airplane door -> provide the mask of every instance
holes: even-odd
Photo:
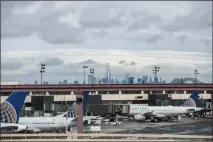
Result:
[[[173,108],[173,112],[175,115],[176,111],[175,107],[173,107]]]
[[[156,106],[161,106],[161,101],[160,100],[156,100]]]
[[[168,106],[168,101],[165,101],[164,104],[166,106]]]

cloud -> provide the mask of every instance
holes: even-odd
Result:
[[[62,65],[64,61],[58,58],[49,58],[45,60],[42,62],[48,66],[55,66]]]
[[[62,15],[67,13],[66,9],[65,11],[61,10],[61,11],[54,10],[54,3],[46,2],[42,3],[37,3],[39,4],[39,8],[32,13],[28,12],[27,10],[24,12],[18,12],[13,14],[9,17],[2,21],[2,28],[3,26],[1,33],[2,38],[8,38],[12,37],[12,38],[29,36],[35,33],[39,36],[38,37],[50,43],[58,44],[65,43],[76,43],[83,42],[83,38],[81,35],[83,31],[83,29],[72,26],[74,25],[70,25],[63,23],[62,23],[57,19]],[[3,15],[9,13],[4,11],[2,13]]]
[[[83,61],[82,60],[81,64],[96,64],[96,62],[91,59],[87,59],[89,60]]]
[[[1,15],[2,19],[1,23],[1,56],[2,60],[1,71],[2,81],[16,81],[32,83],[40,78],[40,63],[43,62],[47,65],[45,71],[44,80],[55,83],[65,79],[70,81],[83,79],[83,65],[88,65],[87,74],[88,76],[90,67],[95,69],[95,76],[101,77],[105,77],[107,67],[106,63],[110,64],[111,71],[113,78],[123,79],[125,74],[128,73],[136,77],[140,77],[143,75],[153,76],[152,68],[155,64],[161,67],[159,75],[166,79],[171,80],[175,77],[194,77],[193,72],[196,67],[200,72],[199,77],[204,81],[211,82],[212,74],[212,14],[211,2],[141,2],[137,1],[131,2],[52,2],[9,2],[3,1],[1,7]]]
[[[135,66],[137,63],[133,61],[131,62],[130,63],[131,66]]]
[[[115,12],[114,13],[115,7],[114,6],[111,10],[106,7],[105,3],[100,3],[99,1],[99,4],[90,3],[89,2],[90,6],[85,8],[81,11],[80,16],[79,24],[86,28],[98,28],[109,27],[118,26],[125,23],[122,20],[122,18],[124,15],[123,11]]]
[[[193,6],[195,6],[191,12],[186,15],[182,16],[177,16],[171,21],[161,26],[159,26],[165,30],[170,31],[191,30],[201,30],[206,29],[210,27],[212,27],[212,2],[208,1],[210,2],[198,3],[195,2]],[[202,4],[200,5],[195,5],[197,4]],[[204,7],[205,5],[205,9]]]
[[[161,19],[162,18],[158,15],[154,15],[148,14],[147,12],[145,13],[141,13],[139,17],[139,13],[138,12],[136,16],[134,13],[132,13],[134,17],[134,19],[128,28],[130,30],[134,30],[147,29],[151,26],[157,24],[155,23],[160,23]]]
[[[129,66],[128,65],[128,63],[124,60],[123,60],[118,63],[121,65]]]
[[[150,36],[145,39],[146,42],[149,43],[153,43],[158,42],[158,39],[159,41],[161,37],[162,39],[162,35],[152,35],[154,36]]]
[[[187,37],[188,36],[182,35],[181,35],[177,38],[181,41],[179,42],[184,42]]]
[[[13,70],[21,68],[24,64],[22,63],[23,62],[14,58],[12,58],[8,60],[3,60],[1,63],[1,68],[5,70]]]

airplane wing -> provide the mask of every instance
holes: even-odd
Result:
[[[1,127],[0,129],[1,133],[8,132],[15,132],[18,128],[18,126],[9,126],[5,127]]]
[[[28,127],[24,125],[17,124],[13,123],[1,123],[1,127],[0,128],[1,132],[4,132],[2,133],[7,132],[20,132],[26,130]]]
[[[167,116],[159,113],[155,113],[154,111],[151,112],[147,112],[143,114],[144,116],[148,118],[152,117],[159,118],[165,117]]]
[[[35,127],[28,127],[26,131],[27,132],[31,132],[32,134],[32,132],[36,133],[37,132],[41,132],[41,130]]]
[[[162,118],[167,116],[162,114],[157,114],[153,113],[153,117],[158,118]]]

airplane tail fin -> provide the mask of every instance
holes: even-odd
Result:
[[[16,123],[18,122],[20,113],[25,101],[26,97],[29,93],[30,92],[12,92],[10,95],[6,100],[6,101],[1,104],[1,112],[0,114],[1,122],[8,123]]]
[[[63,114],[63,117],[76,118],[78,115],[78,103],[77,98],[76,100],[72,105],[70,110]],[[84,94],[83,105],[83,115],[85,115],[86,110],[86,106],[89,93],[88,91],[84,91],[83,94]]]
[[[196,90],[194,91],[193,91],[190,97],[188,97],[190,98],[186,100],[182,106],[189,107],[196,107],[196,103],[197,103],[199,97],[199,93],[201,93],[197,90]]]

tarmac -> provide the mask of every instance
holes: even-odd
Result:
[[[180,121],[176,122],[157,122],[153,123],[147,122],[124,122],[126,123],[119,125],[121,126],[111,126],[101,125],[101,132],[104,133],[119,133],[138,134],[142,133],[145,134],[177,134],[182,135],[180,134],[187,135],[212,135],[212,120],[210,119],[202,118],[199,120],[197,120],[189,118],[182,118]],[[83,130],[88,131],[90,127],[91,126],[85,126]],[[73,128],[73,132],[76,132],[76,128]]]

